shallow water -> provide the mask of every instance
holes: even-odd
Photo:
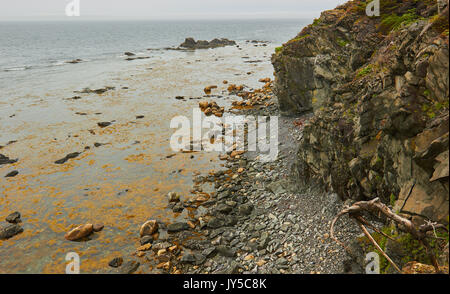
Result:
[[[0,145],[4,146],[0,153],[20,160],[14,164],[0,166],[0,215],[2,219],[15,210],[21,212],[24,232],[8,240],[0,241],[0,273],[65,273],[65,256],[69,251],[81,254],[81,273],[97,272],[105,269],[109,260],[118,255],[126,255],[134,251],[139,242],[139,226],[150,218],[170,222],[177,218],[183,219],[185,214],[177,215],[167,208],[167,192],[179,191],[184,199],[191,197],[192,177],[198,172],[203,174],[222,168],[217,153],[176,153],[170,148],[169,141],[174,130],[169,127],[170,119],[180,114],[192,118],[192,110],[202,100],[189,100],[188,97],[202,97],[204,86],[219,85],[212,93],[225,97],[213,99],[220,105],[228,107],[234,97],[228,96],[223,80],[256,88],[261,86],[258,79],[272,76],[270,57],[278,43],[271,43],[266,47],[255,47],[250,43],[240,40],[241,51],[236,46],[191,52],[177,51],[165,51],[148,59],[126,62],[123,57],[106,63],[102,60],[62,66],[55,70],[25,75],[8,84],[0,95]],[[105,223],[105,229],[86,242],[68,242],[63,235],[76,224]],[[101,95],[73,93],[87,87],[95,89],[113,85],[115,89]],[[61,165],[53,163],[71,152],[82,152],[80,156]],[[12,179],[2,177],[12,170],[17,170],[21,173]],[[97,122],[114,121],[110,127],[99,128]],[[257,63],[244,63],[248,60],[264,60]],[[176,95],[186,97],[185,101],[175,99]],[[106,144],[99,147],[93,147],[96,142]],[[74,96],[82,96],[77,100],[67,100]]]

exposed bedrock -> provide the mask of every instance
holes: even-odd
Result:
[[[282,113],[286,115],[296,115],[314,111],[314,116],[305,124],[296,165],[297,172],[301,179],[309,181],[314,180],[328,189],[333,189],[340,197],[358,200],[379,197],[386,203],[391,203],[397,211],[411,216],[418,221],[425,219],[448,222],[449,202],[449,150],[448,146],[449,126],[449,73],[448,8],[441,8],[439,13],[434,1],[382,1],[381,17],[366,17],[363,1],[352,1],[333,10],[325,12],[295,38],[276,50],[272,58],[275,70],[275,89]]]

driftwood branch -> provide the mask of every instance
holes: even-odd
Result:
[[[371,242],[394,267],[397,271],[401,272],[398,267],[381,248],[367,230],[365,226],[370,227],[384,236],[393,239],[387,235],[383,233],[370,224],[361,216],[361,212],[365,211],[378,215],[383,215],[397,223],[403,231],[410,233],[414,238],[421,242],[425,248],[430,259],[437,273],[440,273],[440,268],[436,258],[433,253],[430,245],[427,240],[427,232],[436,230],[437,229],[442,229],[447,230],[446,227],[440,224],[430,223],[425,224],[417,228],[411,221],[396,214],[377,198],[369,201],[362,201],[354,203],[353,205],[342,210],[332,221],[330,229],[330,237],[339,244],[343,246],[346,250],[350,252],[347,246],[337,239],[334,233],[334,227],[339,218],[347,214],[356,221],[358,225]]]
[[[447,16],[448,18],[449,10],[449,2],[448,0],[446,6],[443,11],[439,13],[439,15],[437,19],[427,24],[421,32],[418,37],[418,39],[422,38],[425,33],[433,26],[440,17]],[[438,3],[438,7],[439,9],[439,5]]]
[[[369,232],[367,230],[363,224],[359,223],[358,223],[360,227],[364,233],[367,237],[375,246],[382,254],[393,266],[400,274],[401,272],[401,270],[399,268],[391,259],[382,249],[379,245],[373,238]]]

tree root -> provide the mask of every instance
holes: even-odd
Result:
[[[438,229],[443,229],[447,231],[447,228],[443,225],[429,222],[417,228],[411,221],[396,214],[389,209],[386,205],[381,202],[379,198],[368,201],[362,201],[354,203],[353,205],[342,210],[333,220],[330,227],[330,237],[335,241],[342,246],[349,252],[348,247],[336,238],[334,232],[334,227],[339,218],[346,214],[353,218],[361,229],[371,242],[392,265],[398,272],[402,273],[400,269],[392,260],[381,248],[377,242],[373,238],[367,230],[366,225],[375,231],[392,240],[392,238],[379,230],[374,226],[369,223],[361,216],[361,212],[366,211],[375,214],[381,214],[392,220],[398,224],[400,229],[411,234],[416,239],[424,246],[429,257],[435,269],[436,273],[440,273],[441,271],[436,257],[435,257],[427,240],[427,232],[431,231],[435,232]]]

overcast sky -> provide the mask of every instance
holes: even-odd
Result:
[[[321,11],[334,8],[338,5],[347,2],[347,0],[80,0],[80,17],[66,17],[65,12],[66,5],[73,0],[0,0],[0,20],[32,20],[75,19],[79,20],[86,19],[92,20],[115,19],[141,19],[158,20],[167,19],[171,20],[178,19],[218,19],[269,18],[284,18],[315,17],[319,15]]]

